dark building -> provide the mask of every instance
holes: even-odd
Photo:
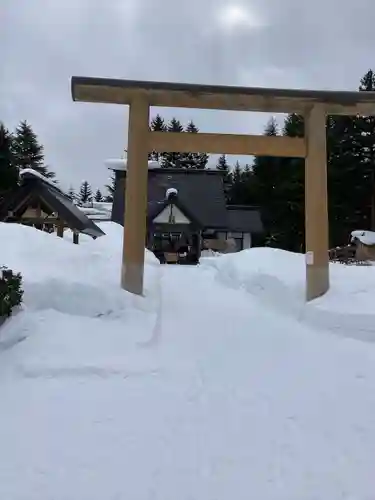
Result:
[[[190,262],[197,262],[203,249],[210,249],[223,252],[238,251],[252,246],[254,241],[264,232],[259,210],[255,207],[227,206],[224,189],[223,174],[218,170],[172,169],[160,168],[157,162],[149,162],[147,227],[146,244],[162,261],[166,255],[179,253]],[[125,206],[126,184],[126,160],[109,160],[106,165],[116,173],[116,181],[112,212],[112,220],[123,225]]]

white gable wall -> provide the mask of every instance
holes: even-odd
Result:
[[[252,242],[251,233],[243,233],[243,247],[244,249],[248,249],[251,248],[252,244]]]
[[[190,224],[191,221],[185,216],[179,208],[174,205],[171,205],[164,208],[162,212],[152,221],[155,223],[166,223],[166,224],[170,223],[170,216],[174,217],[174,222],[172,223],[179,224]]]

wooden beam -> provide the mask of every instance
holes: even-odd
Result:
[[[306,137],[307,155],[305,165],[305,220],[306,242],[306,297],[307,301],[317,298],[327,292],[329,288],[329,239],[327,179],[326,123],[326,117],[323,108],[316,105],[306,117]]]
[[[259,88],[178,83],[137,81],[105,78],[81,77],[73,76],[71,83],[72,98],[76,101],[130,105],[135,99],[142,98],[146,100],[150,106],[165,107],[205,109],[217,109],[239,111],[249,111],[279,113],[296,113],[303,114],[316,104],[323,104],[325,112],[329,114],[341,114],[354,115],[358,113],[366,115],[375,115],[375,92],[291,89]]]
[[[202,133],[155,132],[148,132],[148,147],[149,151],[163,152],[202,152],[215,154],[248,155],[265,156],[288,157],[305,157],[306,153],[306,147],[305,140],[301,138],[293,138],[281,136],[263,136],[245,135]]]
[[[147,101],[139,98],[130,105],[129,114],[127,171],[125,205],[124,228],[123,254],[121,278],[122,287],[129,292],[139,295],[143,293],[144,259],[146,238],[147,202],[148,158],[147,140],[149,128],[149,106]]]

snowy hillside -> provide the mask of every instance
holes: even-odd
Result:
[[[123,228],[109,222],[99,224],[107,235],[97,240],[82,239],[81,245],[26,227],[0,223],[0,263],[24,274],[25,300],[23,310],[0,328],[0,498],[6,500],[232,500],[289,500],[344,499],[369,500],[373,498],[373,466],[375,454],[375,314],[370,306],[375,297],[375,268],[332,266],[332,289],[327,296],[306,306],[303,302],[304,256],[267,249],[254,249],[237,254],[203,258],[201,266],[162,266],[146,251],[146,297],[135,297],[119,289]]]

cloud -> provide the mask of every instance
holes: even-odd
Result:
[[[361,75],[372,65],[375,34],[372,24],[375,13],[374,0],[360,0],[355,4],[346,0],[318,0],[308,3],[297,0],[243,0],[235,3],[222,0],[191,0],[187,2],[172,0],[49,0],[4,0],[0,41],[3,48],[0,78],[0,119],[12,128],[24,118],[32,124],[45,147],[46,160],[56,171],[63,183],[77,185],[86,178],[96,187],[104,186],[108,175],[104,166],[104,159],[121,154],[126,144],[127,109],[119,106],[72,103],[70,93],[70,79],[72,75],[96,76],[168,81],[276,87],[340,88],[356,89]],[[174,115],[186,122],[192,118],[203,131],[260,133],[268,119],[267,115],[186,110],[162,110],[167,119]],[[224,12],[232,19],[229,30],[220,21]]]

